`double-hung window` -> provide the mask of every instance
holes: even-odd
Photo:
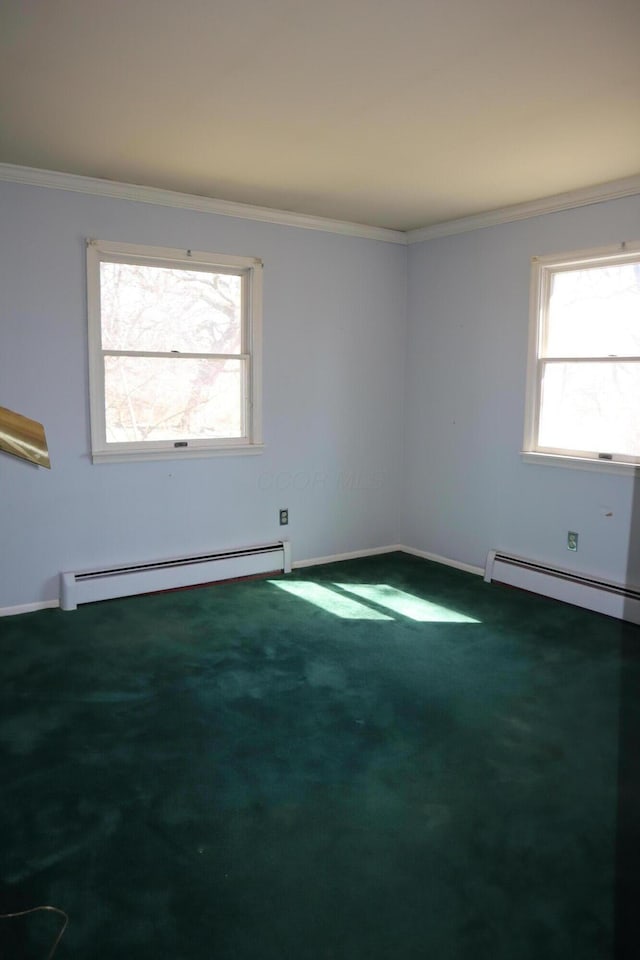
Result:
[[[256,452],[261,448],[260,374],[261,354],[261,261],[251,258],[90,240],[87,245],[90,383],[92,447],[94,461],[109,459],[148,459]]]
[[[565,458],[565,462],[640,463],[640,244],[621,244],[616,247],[557,256],[534,257],[532,266],[531,311],[527,405],[524,451],[539,460]]]

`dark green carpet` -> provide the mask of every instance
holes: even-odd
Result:
[[[639,630],[606,618],[482,582],[479,578],[398,554],[299,571],[286,584],[337,602],[340,616],[264,580],[88,605],[73,613],[46,611],[0,621],[1,703],[0,913],[48,902],[67,911],[71,922],[55,957],[100,960],[503,960],[596,960],[639,955],[631,944],[636,891]],[[57,928],[54,916],[0,922],[0,958],[43,958]],[[388,590],[371,595],[365,586],[382,584],[445,608],[443,612]]]

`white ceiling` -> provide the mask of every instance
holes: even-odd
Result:
[[[342,0],[0,0],[0,162],[73,173],[397,229],[416,228],[640,173],[640,0]]]

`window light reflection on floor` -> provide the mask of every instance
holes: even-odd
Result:
[[[284,591],[343,619],[386,621],[396,619],[388,611],[418,622],[475,623],[479,621],[455,610],[418,597],[385,584],[352,584],[336,583],[328,586],[308,581],[273,580],[269,582]]]
[[[343,619],[392,620],[391,616],[317,583],[306,581],[290,581],[278,580],[269,582],[287,592]]]
[[[345,592],[351,593],[364,600],[385,608],[413,620],[421,622],[476,623],[480,621],[448,607],[418,597],[385,584],[334,584]]]

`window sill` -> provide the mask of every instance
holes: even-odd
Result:
[[[262,443],[213,448],[194,447],[188,448],[124,451],[94,451],[91,456],[93,463],[109,463],[158,460],[173,461],[187,459],[201,459],[222,456],[241,456],[261,454],[266,446]]]
[[[521,458],[523,462],[540,465],[561,467],[620,475],[635,478],[640,477],[640,464],[618,461],[614,461],[541,453],[529,451],[521,451]]]

